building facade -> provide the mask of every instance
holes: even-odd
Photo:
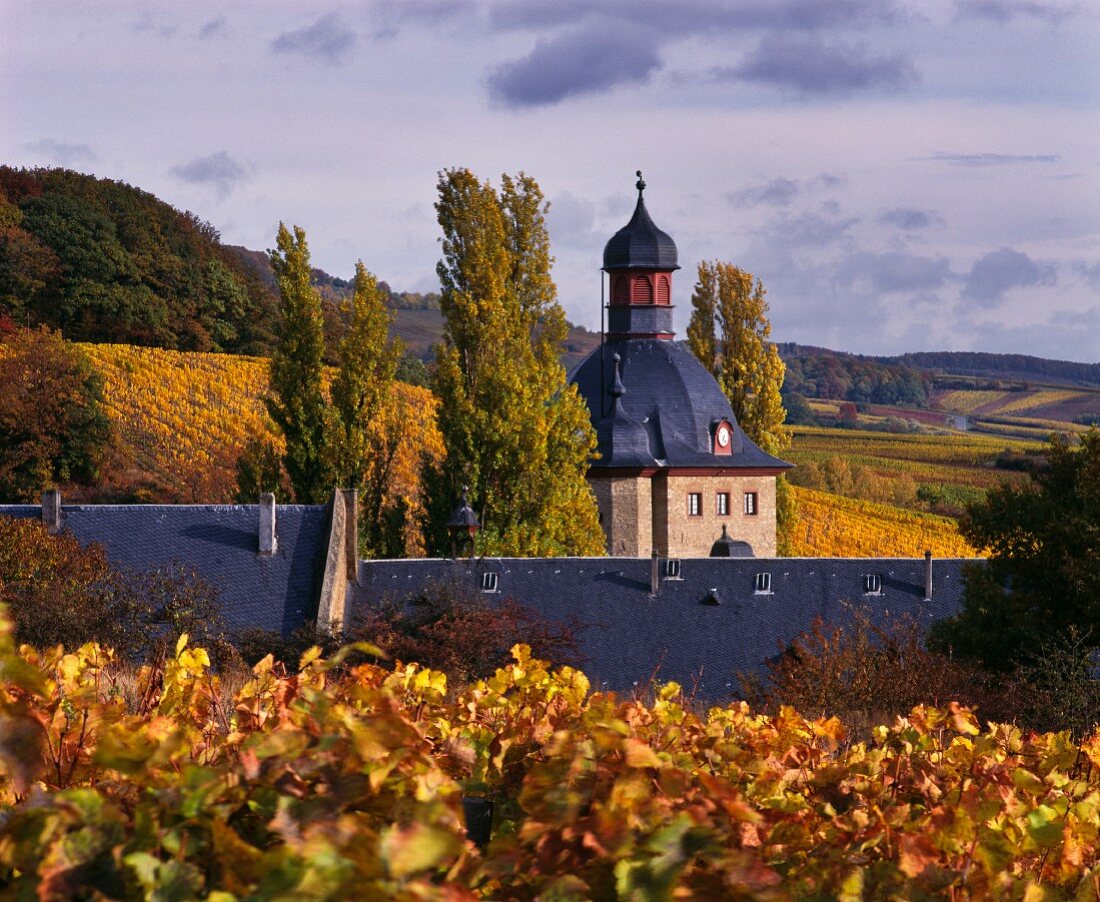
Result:
[[[792,466],[758,448],[740,429],[728,400],[709,371],[674,337],[671,296],[672,276],[678,268],[676,243],[653,223],[644,201],[645,184],[639,174],[637,203],[631,220],[607,242],[602,262],[610,287],[605,341],[576,368],[571,379],[587,402],[598,439],[598,453],[587,474],[598,504],[609,556],[699,557],[707,555],[724,528],[743,554],[770,558],[776,554],[775,477]]]

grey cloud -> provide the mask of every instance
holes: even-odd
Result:
[[[311,25],[279,35],[270,45],[274,52],[299,54],[325,63],[336,64],[344,62],[356,43],[356,35],[343,22],[339,14],[331,13],[319,18]]]
[[[1100,263],[1090,264],[1079,263],[1074,266],[1074,270],[1083,277],[1089,286],[1095,290],[1100,291]]]
[[[976,261],[967,277],[962,295],[984,306],[993,306],[1005,292],[1014,288],[1041,285],[1048,286],[1054,284],[1056,277],[1054,265],[1035,262],[1026,254],[1007,247],[1003,247],[995,251],[988,253]]]
[[[172,174],[188,183],[213,186],[221,196],[227,195],[233,188],[248,177],[248,169],[242,164],[231,157],[223,150],[204,157],[197,158],[185,164],[178,165],[171,168]]]
[[[210,20],[204,23],[200,28],[199,33],[199,37],[205,39],[225,30],[226,22],[226,17],[223,15]]]
[[[948,163],[953,165],[971,167],[979,167],[1008,165],[1022,163],[1053,163],[1059,161],[1059,156],[1054,154],[1043,154],[1021,155],[994,153],[956,153],[938,152],[924,159]]]
[[[848,93],[853,91],[878,88],[901,89],[914,83],[919,79],[912,63],[900,55],[874,57],[865,45],[827,44],[813,37],[802,38],[785,35],[768,35],[738,66],[721,68],[713,72],[714,77],[723,81],[751,81],[794,90],[806,95]]]
[[[1037,2],[1037,0],[958,0],[956,8],[958,19],[978,19],[1006,23],[1017,17],[1029,17],[1055,21],[1075,15],[1081,11],[1080,5],[1076,3],[1050,2]]]
[[[578,197],[569,192],[563,192],[551,201],[547,220],[547,224],[554,243],[585,249],[591,249],[595,238],[596,206],[592,201]]]
[[[885,212],[880,215],[878,221],[884,224],[892,225],[907,231],[925,229],[942,222],[942,218],[933,211],[910,208],[896,208]]]
[[[860,221],[856,218],[843,220],[827,219],[813,213],[805,213],[794,217],[782,216],[769,228],[769,238],[779,244],[789,246],[812,247],[821,247],[835,242],[845,237],[848,230]]]
[[[898,252],[876,253],[863,252],[849,256],[838,265],[837,279],[840,284],[851,284],[859,280],[866,280],[874,290],[885,293],[906,292],[928,292],[942,287],[952,276],[948,261],[941,257],[934,258]]]
[[[644,24],[668,34],[710,33],[721,30],[740,29],[794,29],[813,30],[837,27],[848,29],[883,22],[896,21],[906,17],[891,0],[742,0],[733,4],[727,0],[656,0],[643,4],[630,0],[504,0],[489,6],[489,24],[500,29],[536,29],[575,25],[587,18],[598,16],[617,23]]]
[[[93,149],[86,143],[72,143],[59,141],[52,139],[43,139],[36,142],[24,144],[24,148],[37,154],[41,154],[54,162],[66,167],[81,163],[93,162],[97,160],[97,156]]]
[[[165,39],[174,37],[178,31],[178,27],[172,24],[168,24],[161,21],[157,21],[151,14],[146,13],[141,19],[133,24],[132,28],[135,33],[149,33]]]
[[[730,199],[734,204],[749,206],[765,205],[786,206],[790,204],[798,194],[800,190],[799,181],[785,178],[774,178],[762,184],[745,188],[730,195]]]
[[[644,82],[661,64],[654,37],[650,32],[642,30],[609,31],[605,28],[571,30],[548,40],[539,40],[527,56],[500,66],[489,78],[490,93],[495,101],[511,107],[537,106],[555,103],[568,97],[599,92],[624,84]]]

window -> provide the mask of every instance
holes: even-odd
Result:
[[[744,515],[756,515],[758,511],[757,498],[757,492],[746,492],[744,495]]]
[[[865,594],[881,594],[881,578],[879,574],[865,574],[863,577],[863,590]]]
[[[728,492],[720,492],[716,494],[716,512],[718,516],[728,516],[729,510],[730,496]]]
[[[631,303],[648,305],[653,303],[654,295],[652,284],[647,276],[638,276],[633,278],[631,286]]]
[[[668,559],[665,563],[665,578],[667,579],[678,580],[682,578],[681,573],[681,561],[677,559]]]
[[[772,594],[771,585],[771,574],[766,572],[755,574],[754,585],[754,594]]]
[[[494,593],[498,591],[498,574],[494,572],[486,572],[481,574],[481,592]]]
[[[702,493],[693,492],[688,494],[688,516],[702,516]]]

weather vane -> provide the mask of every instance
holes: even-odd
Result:
[[[646,186],[646,184],[642,178],[642,172],[640,169],[635,172],[638,178],[636,185],[636,187],[639,193],[640,198]]]

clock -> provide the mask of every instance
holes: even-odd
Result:
[[[725,424],[721,424],[718,429],[716,436],[717,444],[722,448],[728,447],[731,437],[730,428]]]

